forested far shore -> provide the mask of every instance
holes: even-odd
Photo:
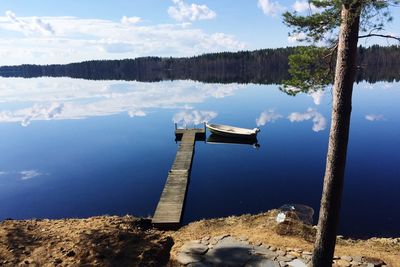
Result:
[[[132,80],[149,82],[167,80],[195,80],[203,82],[278,84],[290,77],[288,71],[288,57],[296,51],[296,47],[286,47],[288,48],[265,49],[251,51],[229,52],[212,53],[191,57],[182,57],[178,58],[168,57],[142,57],[133,59],[113,60],[94,60],[77,63],[44,65],[37,65],[29,64],[14,66],[0,66],[0,76],[7,77],[39,77],[43,76],[56,77],[67,77],[97,80]],[[374,45],[367,48],[360,46],[358,50],[358,70],[355,82],[366,81],[373,83],[379,81],[386,81],[391,82],[400,80],[400,46],[382,46]]]

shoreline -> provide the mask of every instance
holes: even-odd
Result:
[[[278,210],[273,210],[255,215],[245,215],[196,221],[188,224],[175,231],[163,231],[152,227],[149,219],[137,218],[130,216],[99,216],[80,219],[63,219],[57,220],[43,219],[21,220],[5,220],[0,222],[0,266],[58,266],[75,265],[88,266],[92,265],[103,266],[158,266],[162,265],[179,266],[176,259],[185,243],[203,239],[230,236],[239,240],[244,240],[253,245],[264,245],[290,251],[291,248],[304,251],[312,251],[314,227],[295,222],[288,224],[277,224],[275,220]],[[400,266],[400,237],[388,238],[350,239],[338,236],[335,254],[339,260],[342,256],[363,257],[382,260],[387,266]]]

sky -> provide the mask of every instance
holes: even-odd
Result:
[[[308,5],[307,0],[286,0],[282,1],[264,0],[111,0],[0,0],[0,65],[37,64],[49,64],[77,62],[96,59],[114,59],[133,58],[143,56],[191,56],[212,52],[250,50],[291,46],[298,45],[296,38],[287,34],[291,31],[282,22],[281,14],[285,11],[295,11],[305,14],[318,11]],[[394,22],[387,26],[385,33],[400,36],[400,7],[391,7]],[[368,39],[359,43],[366,46],[376,43],[384,45],[396,43],[388,40]]]

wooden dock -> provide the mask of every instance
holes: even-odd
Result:
[[[165,228],[171,228],[179,226],[182,216],[190,175],[196,140],[205,140],[205,129],[175,129],[175,133],[176,141],[181,141],[174,161],[170,170],[162,193],[153,217],[152,222],[155,226]]]

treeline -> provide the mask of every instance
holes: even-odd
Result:
[[[0,76],[9,77],[38,77],[42,76],[79,78],[90,79],[153,81],[187,79],[208,82],[231,83],[231,82],[244,83],[278,84],[289,78],[288,69],[288,57],[296,51],[294,47],[267,49],[252,51],[230,52],[212,53],[193,57],[181,58],[142,57],[134,59],[114,60],[97,60],[61,65],[56,64],[50,65],[32,65],[6,66],[0,67]],[[364,80],[371,82],[382,81],[400,81],[400,46],[383,47],[379,46],[372,46],[368,48],[359,47],[357,82]]]

